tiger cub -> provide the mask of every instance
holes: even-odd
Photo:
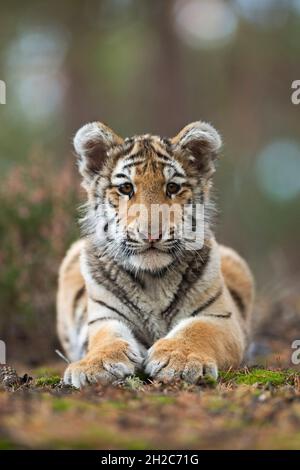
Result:
[[[87,124],[78,131],[74,139],[74,145],[87,197],[84,216],[81,221],[82,239],[73,244],[60,266],[57,302],[58,334],[65,351],[71,362],[64,373],[64,381],[78,388],[94,382],[107,383],[116,381],[143,369],[151,378],[164,382],[180,378],[195,384],[204,376],[218,377],[218,369],[240,365],[249,337],[254,292],[252,275],[245,261],[233,250],[217,243],[212,232],[211,219],[213,208],[210,196],[216,160],[221,146],[220,134],[209,124],[199,121],[188,125],[172,139],[146,134],[123,139],[102,123],[96,122]],[[153,217],[152,208],[159,208],[159,217]]]

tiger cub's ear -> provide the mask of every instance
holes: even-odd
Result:
[[[78,163],[80,173],[85,177],[89,178],[101,170],[109,149],[114,146],[123,144],[123,139],[114,133],[110,128],[99,122],[93,122],[85,125],[77,131],[73,141],[75,150],[79,158]]]
[[[176,150],[186,152],[186,156],[192,164],[194,164],[200,173],[204,176],[208,178],[214,173],[215,169],[214,163],[218,155],[218,152],[222,145],[221,137],[214,127],[205,122],[198,121],[188,125],[181,130],[178,135],[171,140]]]

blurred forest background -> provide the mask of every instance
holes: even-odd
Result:
[[[83,198],[71,144],[74,133],[85,121],[102,120],[123,136],[149,132],[173,136],[187,123],[200,119],[210,121],[224,136],[224,149],[216,178],[216,196],[220,210],[217,239],[237,248],[249,261],[257,279],[258,295],[256,315],[259,320],[258,334],[269,335],[276,341],[288,333],[286,347],[289,354],[290,341],[300,336],[299,250],[300,230],[299,205],[300,183],[300,142],[299,127],[300,107],[291,103],[292,82],[300,78],[300,0],[103,0],[25,1],[1,1],[0,14],[0,79],[6,82],[6,104],[0,106],[0,338],[6,341],[8,359],[17,358],[33,364],[55,358],[55,297],[58,266],[70,242],[78,237],[76,218],[77,208]],[[278,322],[287,317],[288,323]]]

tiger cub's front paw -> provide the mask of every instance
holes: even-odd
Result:
[[[108,345],[101,347],[95,351],[91,351],[81,360],[70,364],[67,368],[64,374],[64,382],[69,385],[79,388],[89,384],[98,382],[104,384],[112,383],[129,375],[134,374],[135,370],[140,366],[143,360],[137,347],[130,344],[126,341],[118,339]]]
[[[190,383],[196,383],[200,381],[202,377],[209,376],[215,379],[218,377],[218,369],[216,361],[213,357],[208,356],[205,352],[185,345],[184,346],[176,339],[163,338],[159,340],[149,349],[147,357],[145,361],[145,370],[151,377],[163,382],[169,382],[181,378]]]

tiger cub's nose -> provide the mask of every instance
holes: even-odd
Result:
[[[162,231],[160,230],[158,231],[140,231],[140,235],[142,239],[143,239],[149,243],[151,243],[162,239]]]

